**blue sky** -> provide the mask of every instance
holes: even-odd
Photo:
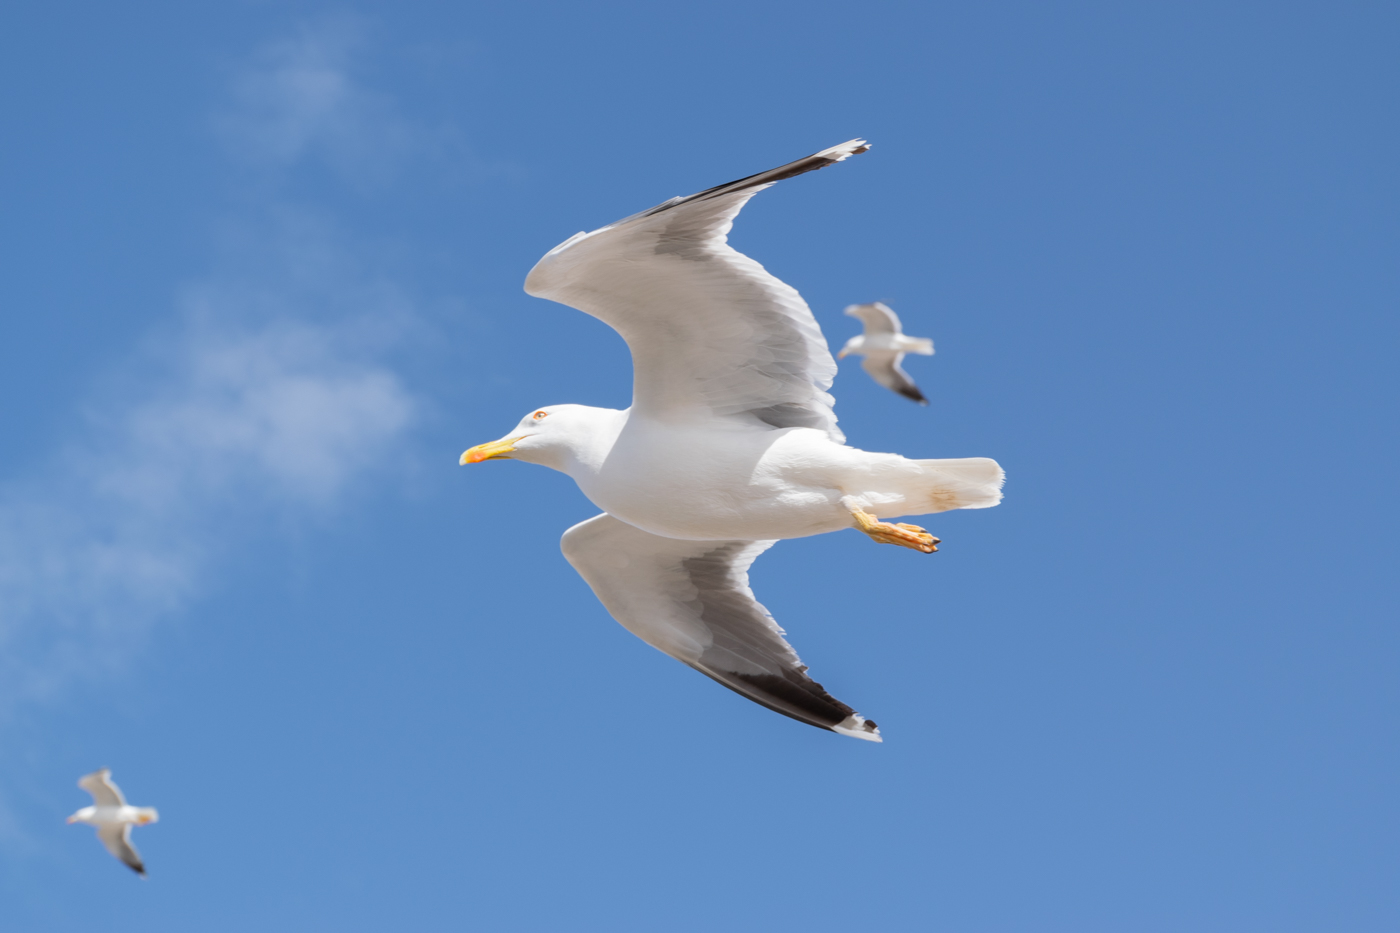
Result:
[[[1397,888],[1396,370],[1397,20],[1387,4],[433,4],[29,4],[0,14],[0,609],[0,920],[19,930],[716,930],[1196,931],[1393,930],[1400,916]],[[755,565],[753,584],[821,682],[882,725],[884,745],[853,742],[767,713],[649,648],[614,624],[558,553],[561,531],[596,511],[564,476],[520,463],[455,466],[463,447],[499,436],[531,408],[564,401],[623,407],[631,389],[626,347],[598,321],[520,291],[530,265],[557,242],[665,199],[768,168],[855,136],[871,139],[871,153],[762,193],[741,216],[731,241],[803,292],[834,345],[855,332],[845,304],[884,299],[939,351],[908,366],[933,402],[923,410],[876,387],[847,359],[833,391],[851,444],[921,457],[994,456],[1009,472],[1004,505],[927,522],[946,544],[929,559],[844,533],[781,543]],[[62,817],[87,802],[75,778],[102,765],[162,822],[135,833],[153,877],[141,883]]]

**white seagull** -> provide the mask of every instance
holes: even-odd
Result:
[[[927,405],[928,401],[901,365],[906,352],[933,356],[934,348],[932,339],[909,337],[902,332],[901,322],[893,310],[881,302],[849,305],[843,312],[847,315],[860,319],[864,326],[864,333],[850,339],[838,355],[838,360],[854,353],[863,356],[862,367],[877,383],[922,405]]]
[[[566,473],[603,513],[566,531],[561,542],[564,554],[616,620],[641,639],[757,703],[797,720],[856,738],[881,741],[877,727],[815,682],[749,587],[747,572],[754,559],[778,541],[855,527],[873,540],[931,553],[938,540],[916,525],[884,523],[880,518],[997,505],[1004,473],[992,459],[916,460],[846,447],[827,392],[837,368],[814,317],[799,293],[726,244],[733,219],[752,195],[780,180],[831,165],[870,148],[863,140],[854,140],[772,170],[666,203],[590,233],[579,233],[545,255],[526,278],[526,293],[567,304],[610,324],[629,344],[635,369],[632,406],[624,411],[567,404],[535,409],[501,439],[467,449],[461,464],[506,458],[538,463]]]
[[[139,854],[129,840],[131,827],[157,822],[159,818],[157,809],[149,807],[136,807],[127,804],[120,790],[110,779],[110,770],[105,768],[79,778],[78,786],[92,795],[95,805],[82,808],[66,819],[69,824],[80,822],[95,826],[98,838],[111,854],[145,878],[146,871]]]

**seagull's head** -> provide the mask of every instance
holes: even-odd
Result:
[[[135,825],[145,825],[159,821],[159,818],[156,808],[148,807],[137,808],[135,820]]]
[[[582,459],[591,461],[593,453],[600,450],[604,455],[616,433],[616,417],[622,414],[614,410],[579,405],[565,404],[536,409],[522,418],[518,425],[501,439],[471,447],[460,456],[459,463],[463,465],[498,459],[513,459],[540,464],[565,472]]]

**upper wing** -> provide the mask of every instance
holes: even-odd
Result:
[[[901,322],[893,310],[881,302],[866,303],[847,306],[844,311],[846,315],[855,317],[861,320],[864,326],[864,331],[867,335],[881,333],[897,334],[902,332]]]
[[[732,221],[750,197],[777,181],[830,165],[870,148],[863,140],[853,140],[796,162],[661,205],[590,233],[580,233],[549,252],[529,273],[524,288],[529,294],[558,301],[599,318],[619,332],[629,345],[634,363],[634,410],[670,420],[726,417],[778,427],[809,427],[823,430],[842,443],[828,391],[837,370],[815,318],[798,292],[726,244]]]
[[[138,873],[142,875],[146,873],[141,857],[130,841],[130,824],[124,823],[100,824],[97,834],[102,843],[111,854]]]
[[[126,802],[120,790],[110,779],[110,770],[105,768],[84,776],[78,780],[78,786],[93,795],[95,805],[101,807],[113,807],[124,806]]]
[[[754,599],[746,574],[751,563],[774,541],[690,541],[654,536],[603,513],[566,531],[561,543],[564,554],[616,620],[639,638],[761,705],[805,723],[863,739],[881,741],[877,727],[814,682],[766,609]]]
[[[862,361],[861,366],[878,383],[922,405],[928,405],[927,399],[901,365],[904,354],[894,352],[868,353]]]

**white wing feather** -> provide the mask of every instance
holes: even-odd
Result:
[[[861,364],[863,369],[879,384],[922,405],[926,405],[928,401],[914,381],[901,366],[905,353],[873,351],[866,354]]]
[[[116,807],[125,806],[126,802],[122,793],[115,783],[110,780],[110,769],[104,768],[86,775],[79,779],[78,786],[92,795],[94,799],[94,804],[99,807]]]
[[[545,255],[527,277],[525,291],[575,307],[611,325],[628,343],[634,362],[633,411],[667,421],[730,419],[776,427],[812,427],[843,443],[828,391],[837,370],[815,318],[799,293],[726,243],[735,216],[752,195],[780,180],[830,165],[869,148],[863,140],[854,140],[790,164],[684,198],[678,198],[598,230],[577,235]]]
[[[603,513],[568,530],[560,543],[564,554],[616,620],[642,640],[761,705],[803,722],[858,738],[881,741],[878,729],[811,679],[781,629],[749,589],[747,572],[754,559],[775,541],[691,541],[654,536]]]
[[[109,853],[140,874],[145,875],[145,868],[139,854],[130,840],[131,824],[121,823],[119,824],[102,824],[97,830],[97,835]]]
[[[882,334],[902,334],[901,322],[894,311],[882,302],[872,303],[850,305],[843,311],[846,315],[855,317],[862,321],[865,335]]]

